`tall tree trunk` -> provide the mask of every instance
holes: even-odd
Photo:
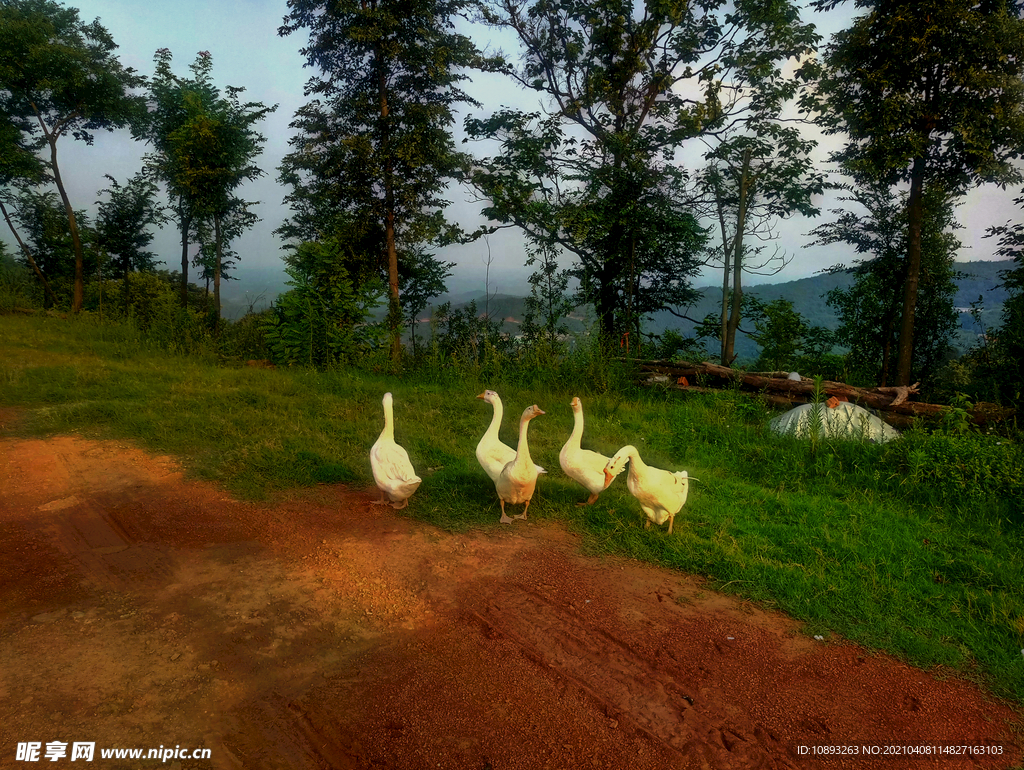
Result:
[[[75,274],[72,307],[72,312],[76,314],[81,311],[84,297],[84,255],[82,243],[76,219],[72,206],[62,181],[57,160],[57,136],[44,129],[45,134],[51,150],[51,168],[56,186],[66,210],[75,258]]]
[[[389,328],[391,336],[391,361],[396,366],[400,363],[402,355],[401,332],[401,310],[400,306],[397,250],[395,240],[395,212],[393,164],[389,142],[389,105],[383,48],[378,43],[375,53],[378,76],[378,91],[380,111],[381,142],[379,150],[383,158],[383,182],[385,194],[385,235],[387,258],[389,289]]]
[[[891,334],[887,334],[884,341],[881,373],[879,387],[886,387],[888,384],[889,373],[891,360]],[[892,331],[890,327],[887,331]]]
[[[601,266],[598,277],[600,282],[597,300],[597,310],[600,332],[605,346],[609,346],[615,343],[615,319],[614,314],[616,294],[614,280],[617,275],[613,259],[607,259]]]
[[[187,308],[188,300],[188,251],[189,239],[188,234],[191,220],[190,216],[186,214],[184,200],[179,197],[179,215],[181,230],[181,242],[182,246],[181,255],[181,275],[180,298],[181,308]]]
[[[732,309],[727,332],[726,356],[723,365],[730,366],[735,357],[734,349],[736,332],[740,323],[742,295],[741,280],[743,244],[743,239],[750,183],[750,166],[751,152],[749,148],[744,150],[740,175],[740,181],[737,214],[737,224],[734,242],[733,267],[733,280]]]
[[[628,321],[627,329],[632,329],[635,334],[635,344],[638,356],[639,354],[640,332],[640,321],[636,309],[636,298],[638,291],[639,278],[636,274],[635,265],[635,234],[630,239],[629,274]],[[628,342],[627,344],[627,354],[628,352]]]
[[[623,250],[624,236],[624,228],[622,222],[616,219],[610,230],[607,243],[606,258],[602,264],[599,275],[600,283],[597,312],[604,346],[612,347],[618,340],[617,334],[622,328],[616,323],[616,310],[618,303],[618,295],[619,281],[625,272],[625,264],[627,257]],[[628,304],[625,309],[628,314]],[[624,327],[628,330],[629,326]]]
[[[722,237],[724,267],[723,276],[720,345],[720,364],[727,367],[729,363],[727,356],[728,318],[731,256],[730,238],[728,238],[724,205],[720,182],[716,177],[715,187],[719,221]]]
[[[923,210],[923,193],[926,162],[922,155],[914,159],[912,170],[910,193],[908,203],[908,221],[907,262],[902,315],[898,349],[898,364],[896,386],[911,385],[911,376],[915,314],[918,292],[921,264]]]
[[[0,210],[12,233],[16,239],[26,258],[42,285],[46,294],[49,298],[53,305],[57,305],[57,299],[44,275],[32,256],[31,252],[23,241],[15,228],[7,210],[2,201],[0,201]]]
[[[214,276],[213,280],[214,284],[214,306],[215,334],[219,336],[221,316],[220,287],[221,280],[222,246],[221,219],[220,214],[214,214],[215,241],[215,257]]]

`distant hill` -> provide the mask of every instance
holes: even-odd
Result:
[[[791,301],[795,309],[812,325],[833,329],[838,328],[838,319],[824,298],[832,288],[850,288],[854,277],[848,273],[824,274],[782,283],[753,285],[743,290],[767,302],[780,298]],[[966,276],[958,281],[959,290],[954,304],[962,311],[962,334],[958,346],[965,350],[979,331],[969,313],[970,303],[982,296],[984,304],[983,318],[987,326],[998,325],[1002,304],[1006,297],[1005,289],[997,288],[1001,280],[998,274],[1010,266],[1008,262],[977,261],[956,264],[956,269]],[[490,296],[488,307],[491,317],[503,319],[506,333],[516,334],[525,312],[525,299],[508,295]],[[701,296],[694,304],[679,311],[697,322],[710,313],[721,313],[721,288],[708,286],[698,289]],[[658,335],[667,329],[675,329],[684,336],[693,335],[694,323],[677,317],[667,310],[648,316],[645,330]],[[737,354],[742,361],[757,358],[760,348],[742,333],[737,340]],[[471,301],[476,301],[478,312],[484,312],[485,300],[483,294],[467,292],[452,298],[453,307],[465,307]],[[583,330],[593,320],[593,310],[581,307],[568,322],[573,331]]]
[[[837,287],[847,288],[853,283],[853,275],[840,273],[819,275],[782,283],[753,285],[743,290],[765,301],[781,298],[790,300],[798,312],[811,324],[835,330],[839,322],[824,298],[828,291]],[[956,264],[956,268],[966,276],[958,282],[959,290],[955,303],[963,312],[963,332],[958,346],[965,350],[980,331],[968,313],[970,303],[982,296],[984,304],[983,319],[987,326],[998,325],[1002,304],[1006,296],[1006,291],[997,287],[1000,282],[999,272],[1010,268],[1010,262],[977,261]],[[252,303],[256,311],[265,308],[281,293],[289,289],[282,266],[273,268],[240,268],[237,273],[240,280],[222,283],[223,314],[229,318],[240,318]],[[487,308],[492,318],[503,319],[506,333],[517,334],[525,313],[525,302],[522,296],[504,293],[485,298],[483,291],[466,289],[457,282],[450,285],[463,289],[436,299],[434,306],[449,300],[456,309],[475,301],[481,314]],[[699,321],[708,314],[720,312],[721,286],[706,286],[699,289],[701,299],[680,312]],[[694,324],[663,311],[649,317],[644,328],[658,335],[666,329],[675,329],[685,336],[692,335]],[[566,322],[571,331],[579,332],[593,324],[594,314],[591,308],[581,308]],[[737,343],[737,353],[742,361],[757,358],[759,347],[741,333]]]

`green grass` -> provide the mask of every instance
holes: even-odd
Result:
[[[493,487],[475,461],[474,446],[491,418],[490,407],[473,397],[487,386],[500,391],[507,411],[501,438],[514,446],[516,418],[528,404],[537,403],[548,413],[530,424],[531,453],[551,473],[540,480],[530,518],[561,521],[583,534],[587,550],[626,555],[711,578],[713,584],[805,621],[807,634],[837,634],[924,666],[948,666],[1013,700],[1024,704],[1024,452],[1019,441],[992,436],[912,433],[886,447],[836,442],[814,446],[767,431],[768,409],[738,392],[706,397],[661,391],[586,393],[451,379],[445,385],[351,371],[272,370],[220,367],[214,358],[170,357],[127,328],[40,316],[0,316],[0,406],[23,408],[25,434],[69,433],[132,439],[151,450],[176,454],[194,476],[219,481],[240,496],[257,499],[287,488],[338,482],[373,487],[367,453],[382,425],[380,398],[389,389],[395,396],[396,434],[425,480],[405,513],[448,529],[497,526],[499,508]],[[620,479],[590,508],[575,506],[587,493],[560,473],[557,454],[572,427],[571,396],[581,396],[586,414],[585,446],[608,454],[631,442],[652,466],[687,470],[697,479],[671,538],[661,529],[643,530],[639,508]]]

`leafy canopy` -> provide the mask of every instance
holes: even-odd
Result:
[[[498,141],[500,151],[475,165],[470,179],[486,200],[483,214],[504,226],[517,225],[538,242],[555,242],[578,259],[575,272],[581,283],[581,299],[595,302],[603,333],[607,338],[632,325],[641,313],[690,299],[690,278],[700,266],[705,234],[695,219],[687,172],[678,165],[677,152],[684,141],[722,131],[782,96],[793,86],[781,79],[778,62],[805,54],[816,39],[812,29],[800,23],[796,5],[786,2],[737,2],[727,7],[719,2],[648,2],[639,5],[618,0],[584,3],[567,0],[540,0],[534,3],[500,0],[483,7],[484,21],[516,33],[523,53],[522,66],[507,70],[522,86],[544,93],[548,102],[546,114],[504,109],[486,118],[467,118],[466,129],[472,138]]]

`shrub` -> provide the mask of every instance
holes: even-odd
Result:
[[[286,272],[292,279],[287,283],[294,288],[279,297],[261,326],[266,346],[273,361],[280,365],[305,365],[321,370],[352,361],[360,354],[380,346],[382,338],[381,328],[366,322],[371,310],[379,305],[382,289],[379,281],[369,281],[356,288],[345,265],[344,252],[333,242],[318,243],[309,242],[300,244],[289,260]]]
[[[995,436],[988,436],[972,431],[937,431],[929,433],[919,429],[905,432],[902,439],[885,444],[880,460],[890,487],[925,503],[935,499],[954,504],[987,501],[1006,507],[1015,515],[1020,516],[1024,502],[1024,448],[1016,441]]]
[[[30,269],[22,266],[7,258],[2,258],[0,262],[0,314],[13,312],[19,308],[34,308],[40,305],[39,299],[35,295],[39,293],[35,290],[35,281]]]

